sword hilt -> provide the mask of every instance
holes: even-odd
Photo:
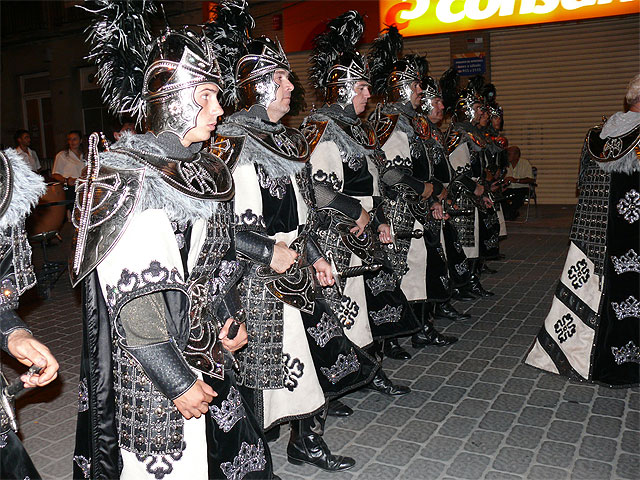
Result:
[[[376,272],[382,268],[382,264],[378,263],[374,263],[370,264],[350,267],[346,267],[343,271],[339,272],[340,278],[349,278],[359,276],[371,272]]]
[[[405,239],[409,238],[416,239],[422,238],[424,234],[423,230],[419,230],[418,229],[414,230],[402,231],[395,233],[395,237],[398,239]]]

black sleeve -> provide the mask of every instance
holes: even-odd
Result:
[[[324,255],[322,251],[314,237],[315,236],[309,235],[307,238],[307,259],[309,264],[312,265],[321,258],[324,258]]]
[[[275,240],[269,238],[264,235],[254,231],[244,230],[235,233],[235,248],[237,253],[248,259],[264,265],[270,265],[273,255],[273,249],[275,244]]]
[[[359,200],[339,192],[334,191],[330,188],[323,185],[315,185],[315,191],[316,203],[319,210],[330,208],[339,211],[351,219],[356,220],[360,217],[362,208]]]
[[[459,180],[469,192],[473,193],[475,190],[477,183],[471,178],[466,175],[462,175],[459,179]]]
[[[14,331],[21,329],[31,332],[13,309],[9,309],[4,311],[0,312],[0,343],[3,351],[9,353],[7,344],[9,335]]]
[[[373,224],[376,230],[382,224],[387,224],[389,223],[385,215],[383,206],[383,202],[382,198],[378,197],[374,197],[374,209]]]
[[[423,194],[425,187],[424,182],[421,181],[404,173],[398,169],[391,169],[386,171],[382,177],[382,180],[386,185],[391,186],[399,184],[403,184],[411,188],[419,195]]]
[[[216,314],[217,318],[224,324],[229,318],[233,318],[239,322],[243,319],[237,318],[238,314],[242,309],[242,304],[236,287],[234,286],[227,293],[218,307]]]
[[[437,198],[442,192],[444,188],[444,185],[438,180],[434,178],[433,177],[430,181],[430,182],[433,186],[433,190],[432,197],[437,200]]]

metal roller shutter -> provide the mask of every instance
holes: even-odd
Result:
[[[639,16],[631,16],[585,21],[579,23],[546,25],[491,31],[491,55],[492,81],[497,87],[498,101],[505,110],[505,132],[510,144],[520,146],[523,156],[538,168],[538,201],[549,204],[572,204],[576,202],[575,189],[582,145],[587,129],[600,122],[603,114],[608,116],[622,109],[627,85],[631,78],[640,72]]]

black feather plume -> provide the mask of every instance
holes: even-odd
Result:
[[[136,1],[97,0],[95,8],[81,7],[94,15],[94,19],[86,30],[90,51],[87,58],[98,66],[97,81],[102,90],[102,97],[108,108],[112,113],[119,116],[126,114],[136,118],[139,125],[144,117],[144,103],[142,96],[144,69],[153,39],[149,29],[149,17],[157,11],[152,0]]]
[[[422,55],[415,54],[411,54],[404,57],[406,61],[415,65],[417,69],[420,79],[423,79],[428,76],[429,72],[429,64],[426,56]]]
[[[222,101],[225,106],[236,104],[238,98],[234,78],[236,66],[241,57],[247,53],[246,46],[251,38],[251,32],[255,25],[254,19],[249,13],[246,0],[223,0],[218,6],[214,20],[206,24],[204,30],[206,36],[212,43],[213,49],[221,69],[224,83],[224,90],[222,94]]]
[[[485,81],[484,76],[480,75],[475,75],[469,79],[468,83],[466,88],[480,96],[483,89],[485,85]]]
[[[369,51],[368,60],[374,94],[381,94],[385,91],[387,79],[393,68],[394,63],[398,60],[403,48],[403,37],[399,32],[394,24],[381,31],[380,35],[374,40]]]
[[[496,99],[497,93],[495,85],[491,83],[484,85],[481,91],[481,94],[485,100],[486,103],[490,105],[496,105]]]
[[[447,110],[451,112],[454,108],[458,99],[460,91],[460,77],[455,67],[451,67],[446,71],[444,72],[439,81],[443,97],[443,102]]]
[[[350,10],[329,22],[325,32],[315,37],[314,42],[314,46],[311,57],[310,77],[315,87],[322,90],[326,87],[327,75],[331,67],[335,65],[340,57],[346,54],[353,53],[364,32],[364,20],[360,13],[354,10]]]

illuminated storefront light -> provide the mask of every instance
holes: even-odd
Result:
[[[640,13],[640,2],[636,0],[404,0],[379,0],[381,26],[396,23],[404,36],[410,36],[503,27],[593,18]]]

